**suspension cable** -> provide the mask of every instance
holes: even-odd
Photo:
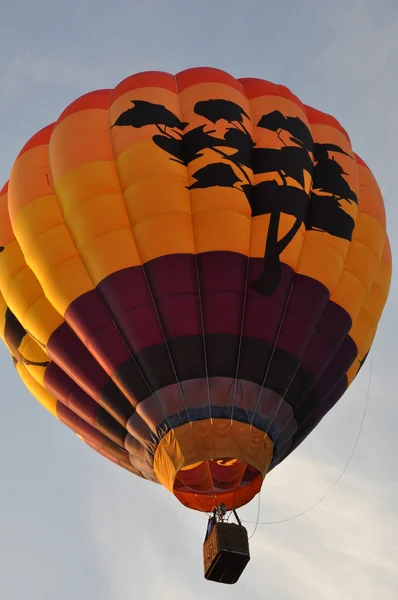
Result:
[[[242,519],[243,522],[255,525],[254,529],[249,538],[250,540],[256,532],[258,525],[268,525],[279,524],[294,520],[308,513],[320,504],[336,487],[344,475],[352,459],[358,444],[363,428],[369,402],[373,367],[373,346],[370,352],[370,363],[369,376],[362,416],[355,441],[345,465],[338,477],[326,493],[316,502],[308,508],[297,514],[283,519],[273,521],[261,522],[259,521],[260,513],[260,501],[261,491],[258,495],[257,517],[255,521],[246,520]]]

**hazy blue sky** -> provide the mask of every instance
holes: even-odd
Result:
[[[216,600],[226,598],[297,600],[396,600],[398,587],[398,533],[397,348],[398,291],[395,283],[376,339],[369,406],[358,448],[346,474],[332,494],[310,514],[284,524],[260,527],[252,541],[252,560],[238,585],[228,588],[203,581],[201,548],[205,526],[204,516],[189,513],[165,490],[137,479],[96,455],[42,409],[23,387],[4,348],[0,349],[1,403],[0,436],[0,597],[5,600],[94,600],[153,599]],[[305,102],[335,115],[349,132],[355,149],[372,168],[385,196],[393,252],[397,249],[398,213],[396,202],[398,119],[398,3],[394,0],[279,0],[202,0],[195,2],[188,0],[56,0],[1,0],[0,33],[0,176],[5,183],[16,153],[33,133],[55,119],[70,101],[96,87],[110,87],[134,72],[153,68],[175,72],[191,66],[206,65],[222,68],[237,76],[257,76],[287,85]],[[313,504],[331,487],[346,463],[361,419],[369,376],[369,360],[351,390],[311,437],[266,480],[261,499],[262,521],[289,517]],[[256,519],[256,500],[243,512],[247,519]]]

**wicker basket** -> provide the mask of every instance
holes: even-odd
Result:
[[[247,531],[245,527],[232,523],[218,522],[214,526],[210,534],[204,543],[203,549],[205,578],[212,581],[231,584],[236,583],[250,559],[248,539]]]

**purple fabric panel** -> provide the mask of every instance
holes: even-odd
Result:
[[[117,404],[105,404],[103,407],[93,399],[75,382],[61,369],[53,362],[50,363],[45,372],[44,381],[45,388],[65,405],[92,425],[95,425],[96,421],[103,411],[107,412],[119,423],[124,426],[127,420],[133,412],[130,405],[126,403],[127,407],[131,409],[127,414],[122,412]],[[111,427],[111,418],[109,425]]]
[[[103,367],[107,373],[113,373],[119,365],[131,358],[131,355],[123,339],[121,334],[115,326],[110,314],[96,290],[92,290],[76,299],[68,308],[65,315],[65,319],[95,358]]]
[[[66,322],[56,329],[50,338],[47,347],[49,357],[53,360],[79,384],[84,390],[94,398],[96,398],[103,387],[109,380],[109,375],[106,373],[72,330]]]
[[[351,366],[357,355],[357,348],[351,337],[347,336],[339,348],[335,356],[315,386],[314,390],[319,398],[325,399],[332,391],[336,385],[344,376]]]
[[[163,343],[164,339],[149,290],[147,281],[142,267],[132,267],[120,271],[109,276],[99,284],[98,289],[105,300],[119,329],[123,332],[123,336],[132,353],[136,354],[145,347]]]

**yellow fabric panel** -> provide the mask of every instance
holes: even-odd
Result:
[[[353,239],[350,245],[350,251],[347,257],[344,265],[346,270],[353,273],[366,287],[368,291],[373,282],[376,275],[379,263],[379,259],[369,247]]]
[[[30,307],[44,294],[37,280],[33,275],[31,270],[26,265],[22,253],[15,240],[12,245],[16,249],[13,257],[10,252],[5,254],[5,262],[8,262],[9,266],[18,264],[19,260],[12,263],[12,258],[16,258],[15,254],[19,254],[23,263],[23,267],[16,271],[11,277],[9,272],[1,275],[0,280],[6,284],[2,288],[10,307],[19,320],[24,324],[25,316]],[[9,276],[7,283],[3,277],[5,275]],[[3,251],[11,250],[11,244]],[[18,305],[18,307],[15,311],[12,304]],[[63,320],[58,316],[59,323]]]
[[[7,307],[7,305],[2,294],[0,293],[0,337],[6,345],[8,347],[5,341],[4,335],[5,325],[5,318]]]
[[[13,228],[18,238],[18,243],[22,244],[23,248],[40,236],[53,228],[63,226],[63,215],[53,193],[48,195],[38,197],[25,205],[20,213],[14,217],[13,224]],[[12,211],[13,197],[10,200],[10,215]],[[14,222],[18,224],[18,234],[15,230]]]
[[[16,316],[26,330],[44,346],[55,329],[63,322],[62,318],[55,310],[45,296],[43,290],[33,272],[26,264],[25,258],[12,230],[8,213],[7,196],[3,196],[1,202],[3,215],[0,224],[1,239],[5,247],[0,256],[0,288],[10,309]],[[31,222],[38,219],[36,213],[32,211]]]
[[[240,214],[251,219],[251,213],[250,206],[245,196],[240,190],[218,187],[210,188],[193,189],[187,192],[189,202],[192,202],[192,214],[197,215],[205,212],[214,211],[227,211]]]
[[[342,273],[337,285],[334,289],[331,295],[331,300],[345,309],[352,319],[355,319],[362,305],[367,293],[366,285],[355,275],[346,270],[345,269]]]
[[[47,298],[60,315],[64,314],[70,303],[76,298],[93,287],[70,234],[63,220],[62,214],[50,180],[50,168],[48,160],[48,146],[40,146],[28,150],[16,160],[11,174],[8,198],[11,222],[15,235],[18,240],[28,265],[33,271],[40,283]],[[46,229],[43,231],[40,221],[41,215],[46,224]],[[38,201],[36,210],[28,205]],[[36,212],[36,219],[31,219],[32,210]],[[30,182],[34,173],[34,183]],[[39,228],[39,232],[35,230],[35,226]],[[43,196],[47,197],[43,203]]]
[[[75,299],[94,288],[93,284],[88,275],[80,256],[76,254],[63,262],[61,262],[57,265],[46,275],[46,279],[49,283],[45,291],[47,296],[60,313],[64,315],[66,310],[73,301]],[[43,250],[48,252],[50,247],[52,250],[52,245],[48,245],[45,249],[43,244]]]
[[[134,226],[133,231],[142,262],[144,263],[157,257],[171,254],[186,253],[194,254],[195,249],[192,231],[192,219],[191,215],[177,214],[163,214],[143,221]]]
[[[43,292],[37,280],[30,269],[25,265],[22,253],[16,241],[14,241],[5,248],[0,259],[1,268],[0,273],[0,285],[6,301],[11,310],[22,324],[29,331],[44,344],[46,343],[53,330],[62,322],[62,318],[58,315],[54,314],[55,312],[47,300],[46,306],[49,311],[48,323],[41,323],[38,318],[34,318],[31,311],[35,304],[43,298]],[[48,330],[50,324],[53,326]]]
[[[64,225],[55,226],[45,232],[38,238],[34,238],[26,231],[24,235],[25,225],[28,221],[22,211],[13,223],[13,227],[20,242],[26,261],[38,279],[48,300],[60,315],[64,314],[69,305],[73,300],[93,287],[89,279],[68,231]],[[74,270],[72,277],[65,279],[63,274],[68,271],[67,263],[71,271],[71,263]]]
[[[32,379],[40,385],[44,385],[44,380],[45,366],[41,366],[30,364],[28,363],[31,362],[43,363],[48,362],[49,359],[44,349],[27,333],[23,338],[18,348],[19,355],[15,356],[13,352],[9,346],[5,337],[5,332],[7,304],[4,297],[0,292],[0,337],[12,356],[18,361],[17,366],[19,365],[27,375],[27,377]],[[19,374],[21,372],[17,369]]]
[[[23,361],[24,366],[29,373],[40,385],[44,386],[45,367],[31,364],[28,361],[40,363],[44,363],[50,361],[44,349],[40,347],[38,343],[27,333],[19,346],[19,350],[22,356],[27,362]]]
[[[133,145],[125,150],[115,161],[121,190],[124,194],[129,187],[139,181],[151,178],[165,179],[167,187],[167,182],[171,176],[183,178],[183,185],[187,185],[186,168],[175,161],[170,160],[169,154],[155,145],[152,140]],[[131,201],[134,208],[134,202],[139,204],[148,202],[148,198],[143,198],[137,195],[133,197]],[[168,208],[165,203],[164,209],[167,213]]]
[[[392,259],[391,248],[389,240],[387,236],[383,250],[382,257],[385,262],[390,266],[392,266]]]
[[[386,299],[385,291],[383,289],[379,284],[379,278],[374,283],[372,287],[371,292],[368,296],[363,306],[364,310],[366,310],[371,318],[373,319],[373,325],[376,330],[377,325],[382,313]]]
[[[7,301],[10,294],[8,290],[10,286],[12,286],[14,280],[19,274],[25,270],[26,264],[22,253],[16,240],[14,239],[5,246],[1,254],[0,259],[1,268],[0,271],[0,278],[1,290]],[[21,302],[26,303],[25,299],[21,297]]]
[[[45,196],[52,195],[52,185],[50,179],[50,170],[48,164],[48,145],[41,145],[32,148],[20,155],[14,163],[10,177],[8,195],[8,199],[10,218],[12,224],[24,207],[36,199]]]
[[[117,205],[117,198],[120,193],[120,188],[119,183],[115,174],[114,164],[110,162],[98,161],[93,160],[78,166],[64,174],[63,177],[56,181],[54,185],[61,209],[63,215],[70,224],[73,223],[73,213],[88,201],[103,198],[111,198],[115,203],[115,213],[108,216],[111,220],[110,225],[120,227],[126,224],[126,216]],[[98,221],[102,223],[103,219],[100,211]],[[58,161],[61,162],[61,157],[58,155]]]
[[[190,464],[200,462],[214,458],[223,458],[231,456],[258,469],[264,478],[273,455],[273,444],[270,438],[263,432],[248,424],[235,421],[231,423],[231,419],[206,419],[185,424],[174,429],[164,436],[157,447],[154,458],[154,471],[160,483],[173,492],[174,480],[179,470]]]
[[[48,362],[48,357],[45,352],[29,334],[25,335],[18,349],[19,355],[15,357],[4,336],[5,318],[5,313],[7,306],[2,298],[2,305],[0,311],[0,324],[1,330],[0,337],[12,356],[17,362],[16,366],[20,365],[29,376],[40,385],[43,386],[44,382],[45,366],[34,365],[29,363],[28,361],[42,362]]]
[[[358,164],[359,179],[358,214],[351,242],[344,265],[344,270],[338,284],[332,292],[331,299],[345,309],[354,321],[366,299],[379,272],[381,259],[386,239],[385,223],[382,217],[384,209],[380,209],[381,194],[378,186],[373,176],[369,176],[370,170]],[[355,335],[355,328],[352,334]]]
[[[380,223],[380,222],[373,217],[362,210],[362,195],[360,195],[359,204],[359,211],[352,239],[355,243],[364,245],[368,248],[369,252],[373,253],[375,259],[379,262],[381,258],[386,238],[386,230]]]
[[[358,164],[358,169],[360,184],[360,208],[361,212],[370,216],[380,223],[382,229],[385,231],[386,227],[386,217],[384,204],[381,192],[377,183],[370,169],[361,164]]]
[[[375,282],[382,291],[383,294],[386,300],[390,287],[392,270],[391,257],[385,257],[383,252],[383,257],[381,261],[377,277]],[[388,240],[386,240],[386,244],[389,244]]]
[[[52,178],[56,190],[59,181],[63,176],[78,167],[94,161],[98,163],[102,162],[106,163],[113,160],[112,151],[109,142],[109,134],[108,111],[99,109],[85,109],[71,114],[56,124],[52,133],[49,148]],[[96,184],[93,180],[92,185]]]
[[[298,273],[314,278],[325,285],[330,291],[334,289],[338,283],[344,268],[344,262],[350,243],[348,240],[341,239],[324,232],[312,231],[306,231],[306,232],[297,270]]]
[[[46,346],[49,339],[52,334],[63,322],[62,318],[49,302],[45,295],[43,293],[29,308],[25,314],[23,321],[24,326],[39,342],[42,346]],[[30,277],[32,281],[32,286],[35,279],[34,274],[29,270]]]
[[[133,225],[145,220],[164,214],[183,214],[190,215],[191,211],[190,204],[190,196],[189,192],[186,188],[186,179],[179,174],[173,173],[167,174],[165,173],[140,179],[132,183],[124,192],[124,196],[131,222]]]
[[[114,162],[109,130],[108,110],[88,109],[70,115],[56,125],[50,143],[50,152],[51,164],[54,174],[54,185],[65,222],[80,255],[88,276],[95,286],[110,274],[124,268],[141,264],[140,259],[131,228],[131,222],[121,192],[120,184]],[[79,154],[71,158],[75,147],[75,139],[85,139]]]
[[[178,163],[169,160],[168,155],[159,148],[154,147],[152,142],[138,144],[127,149],[118,159],[116,163],[126,206],[139,255],[142,262],[165,255],[177,253],[194,253],[194,247],[191,212],[188,192],[185,188],[187,182],[184,177],[185,171]],[[155,185],[157,186],[157,197],[155,201],[156,211],[151,206]],[[168,200],[172,194],[173,198],[172,204],[169,208]],[[175,235],[169,234],[172,229]]]
[[[237,252],[247,256],[250,246],[251,224],[251,220],[237,212],[227,211],[206,211],[195,215],[193,219],[195,234],[195,245],[197,253],[215,251],[228,251]]]
[[[84,245],[79,248],[81,255],[93,257],[89,264],[90,270],[90,276],[95,286],[110,274],[131,266],[135,266],[139,259],[137,259],[137,250],[130,227],[127,229],[110,231],[101,235],[91,239]]]
[[[42,406],[47,410],[54,416],[58,418],[56,409],[57,403],[56,398],[49,393],[45,388],[40,385],[26,369],[22,364],[18,363],[16,367],[17,371],[23,382],[27,388]]]
[[[349,386],[357,374],[360,362],[369,351],[376,333],[377,327],[385,305],[390,285],[391,273],[391,264],[382,258],[379,266],[376,277],[369,292],[360,309],[357,316],[354,321],[349,334],[357,345],[358,349],[358,354],[356,359],[347,373],[348,383]],[[389,245],[387,240],[386,244]]]
[[[8,245],[15,237],[11,227],[9,216],[8,205],[8,195],[7,190],[0,195],[0,222],[1,240],[4,247]]]

